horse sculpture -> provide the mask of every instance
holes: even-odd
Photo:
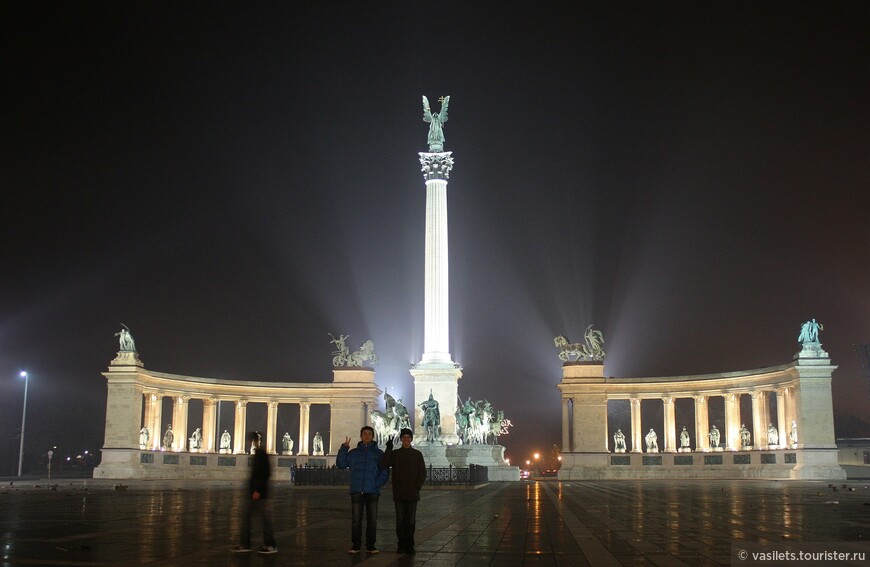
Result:
[[[347,358],[347,366],[362,367],[367,360],[372,365],[378,363],[378,358],[374,351],[374,345],[372,340],[367,340],[361,345],[360,349],[350,354]]]
[[[569,343],[565,337],[560,335],[554,338],[554,343],[556,347],[560,349],[559,355],[559,359],[564,362],[575,361],[604,361],[606,354],[602,347],[604,341],[602,331],[593,329],[593,325],[589,325],[586,330],[584,337],[585,343]]]

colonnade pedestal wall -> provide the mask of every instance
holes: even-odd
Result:
[[[603,362],[568,362],[563,365],[562,380],[558,386],[562,397],[562,459],[559,479],[614,478],[754,478],[843,479],[846,473],[838,466],[833,424],[831,382],[834,369],[826,353],[816,344],[806,345],[791,364],[742,372],[659,378],[605,378]],[[629,420],[618,427],[626,435],[624,448],[611,450],[611,440],[617,431],[608,431],[608,402],[627,399],[630,404]],[[662,405],[662,421],[654,426],[658,447],[646,446],[640,403],[645,400],[655,400]],[[675,401],[684,398],[694,399],[694,419],[677,415]],[[710,398],[723,397],[725,418],[710,419]],[[751,398],[751,430],[741,419],[741,398],[745,395]],[[678,441],[679,426],[686,426],[691,442],[687,447]],[[711,439],[711,427],[721,427],[718,448]],[[741,434],[744,429],[752,432],[749,445]],[[777,419],[772,419],[772,403],[775,408]]]
[[[262,445],[275,463],[273,469],[276,479],[289,479],[292,465],[331,466],[344,437],[357,438],[362,425],[369,425],[369,410],[374,409],[381,391],[374,382],[374,371],[369,368],[334,368],[332,383],[279,383],[214,379],[166,374],[146,370],[135,352],[121,351],[103,374],[107,381],[106,423],[102,462],[93,472],[97,478],[159,478],[242,479],[248,476],[248,409],[250,404],[264,404],[266,408],[266,428],[261,433]],[[299,404],[299,427],[292,451],[284,452],[278,425],[279,407],[283,404]],[[322,453],[314,454],[314,447],[309,445],[311,405],[324,405],[329,407],[329,429],[320,431],[324,444]],[[230,402],[234,405],[231,447],[222,450],[217,418],[220,402]],[[189,423],[189,407],[192,400],[202,400],[202,423]],[[197,427],[201,434],[201,447],[190,447],[190,438]],[[163,413],[164,398],[172,399],[171,420]],[[172,424],[173,440],[168,446],[164,443],[165,427]],[[147,442],[143,433],[146,428],[148,432]]]

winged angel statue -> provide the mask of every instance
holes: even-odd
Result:
[[[575,361],[585,360],[588,361],[604,361],[606,354],[602,346],[604,342],[602,331],[593,329],[593,325],[589,325],[586,330],[584,337],[585,343],[569,343],[567,339],[563,336],[558,336],[554,338],[555,347],[560,348],[559,359],[564,362],[569,362],[573,356]]]
[[[440,113],[432,113],[429,102],[425,94],[422,98],[423,102],[423,118],[425,122],[430,124],[428,138],[429,151],[433,153],[444,152],[443,147],[445,140],[443,132],[443,125],[448,119],[448,108],[450,97],[446,96],[439,99],[442,103],[442,105]]]

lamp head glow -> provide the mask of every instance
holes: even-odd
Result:
[[[27,378],[28,374],[26,371],[21,371],[20,373],[20,377],[25,378]]]

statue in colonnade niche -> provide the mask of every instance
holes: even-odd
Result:
[[[712,426],[708,435],[710,443],[710,447],[715,449],[719,448],[720,444],[721,436],[720,432],[715,424]]]
[[[614,452],[619,453],[625,453],[626,449],[626,439],[624,433],[618,428],[616,433],[613,435],[614,443]]]
[[[229,453],[231,450],[231,436],[226,429],[221,435],[220,440],[219,449],[221,453]]]
[[[164,450],[172,450],[172,445],[174,441],[174,434],[171,428],[171,424],[167,424],[167,429],[163,437],[163,442],[162,446]]]
[[[683,426],[680,435],[680,447],[679,452],[685,452],[690,451],[690,445],[691,441],[690,439],[690,435],[687,430],[686,426]]]
[[[324,454],[323,438],[319,432],[316,432],[313,439],[313,456],[323,456]]]
[[[283,454],[288,455],[292,455],[292,451],[293,449],[294,443],[288,432],[286,432],[282,439]]]
[[[789,435],[792,446],[792,448],[796,448],[798,441],[798,436],[797,425],[795,420],[793,420],[792,423]]]
[[[778,446],[779,442],[779,435],[777,429],[770,422],[768,429],[768,446]]]
[[[189,439],[189,449],[192,451],[197,451],[201,450],[202,446],[202,437],[201,428],[196,428],[192,435]]]
[[[648,453],[658,453],[659,451],[657,440],[657,435],[652,427],[645,437],[646,445]]]
[[[751,439],[751,434],[744,424],[741,424],[740,435],[742,448],[747,449],[752,447]]]
[[[150,437],[150,433],[147,426],[143,426],[140,431],[139,436],[139,444],[141,449],[145,449],[147,447]]]

